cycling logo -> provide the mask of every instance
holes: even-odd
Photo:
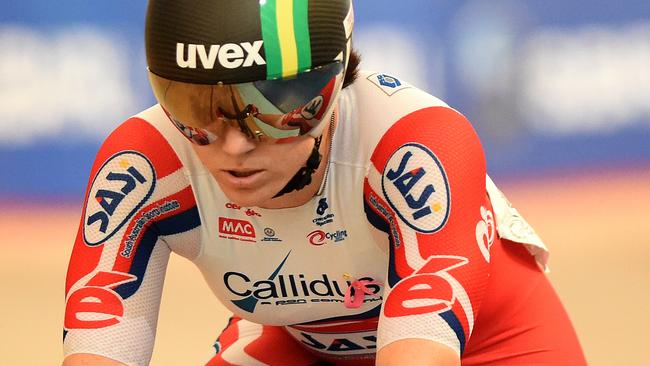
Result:
[[[335,214],[331,213],[327,213],[329,206],[327,202],[327,197],[322,197],[324,198],[319,199],[317,208],[316,209],[316,213],[318,216],[311,221],[318,226],[322,226],[333,222]]]
[[[267,279],[257,280],[245,273],[235,271],[225,272],[223,279],[225,286],[231,294],[239,298],[231,301],[237,307],[249,313],[254,313],[258,305],[272,305],[276,306],[301,305],[319,303],[340,303],[343,307],[345,294],[351,283],[347,280],[330,278],[328,274],[310,275],[303,273],[280,273],[291,253],[290,251]],[[364,298],[364,303],[368,303],[381,301],[382,297],[379,293],[381,289],[379,285],[369,285],[368,288],[372,290],[372,294],[368,295]],[[365,277],[358,280],[375,281],[369,277]]]
[[[394,77],[386,74],[377,73],[370,75],[367,79],[380,88],[383,92],[389,96],[391,96],[400,91],[405,89],[412,88],[409,84],[405,83]]]
[[[261,239],[262,242],[279,242],[283,241],[281,239],[276,237],[276,233],[274,229],[268,227],[264,229],[264,238]]]
[[[326,232],[322,230],[314,230],[307,235],[307,239],[311,245],[320,246],[325,244],[329,241],[336,243],[343,241],[348,237],[347,230],[337,230],[333,232]]]
[[[384,169],[382,177],[382,190],[389,204],[399,217],[411,228],[421,233],[434,233],[440,230],[446,223],[449,215],[450,205],[450,194],[448,180],[444,169],[435,155],[425,146],[415,143],[409,143],[402,146],[391,156]]]
[[[85,243],[90,246],[100,245],[111,237],[141,208],[150,197],[155,187],[156,181],[156,173],[150,161],[143,155],[134,151],[123,151],[112,156],[103,164],[96,175],[90,188],[84,213],[84,222],[83,235]]]
[[[250,222],[243,220],[233,219],[231,218],[219,217],[218,223],[219,227],[219,236],[220,238],[237,240],[247,242],[255,242],[256,235],[254,227]]]

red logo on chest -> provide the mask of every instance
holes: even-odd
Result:
[[[219,231],[221,234],[238,236],[240,237],[255,238],[255,231],[254,227],[250,222],[243,220],[233,219],[229,218],[219,217]]]

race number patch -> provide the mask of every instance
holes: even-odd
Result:
[[[450,209],[450,194],[448,180],[444,169],[436,156],[425,146],[415,143],[409,143],[400,147],[389,159],[382,174],[382,190],[388,202],[401,219],[411,228],[421,233],[433,233],[439,231],[447,221]]]
[[[116,154],[109,158],[99,170],[93,181],[89,194],[85,210],[83,235],[87,245],[92,246],[98,245],[106,241],[112,236],[141,208],[151,195],[154,189],[156,181],[155,171],[150,161],[140,153],[133,151],[125,151]]]

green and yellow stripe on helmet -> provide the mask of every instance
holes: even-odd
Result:
[[[260,9],[261,25],[267,65],[267,79],[272,79],[289,77],[311,68],[312,64],[311,48],[308,17],[308,0],[260,0]]]

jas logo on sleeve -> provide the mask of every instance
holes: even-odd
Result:
[[[439,231],[445,224],[448,218],[450,209],[450,194],[448,180],[444,169],[435,155],[425,146],[415,143],[408,143],[399,148],[391,157],[385,166],[382,178],[382,188],[389,204],[397,214],[408,226],[417,231],[425,233],[433,233]]]
[[[244,42],[239,44],[232,43],[228,43],[221,45],[210,45],[177,43],[176,56],[177,65],[182,68],[196,69],[198,67],[205,69],[213,69],[216,63],[227,69],[234,69],[242,67],[249,67],[253,65],[266,65],[264,58],[259,54],[263,45],[263,40],[259,40],[252,43],[248,42]]]
[[[154,189],[156,181],[155,171],[149,160],[138,152],[126,151],[114,155],[100,168],[91,186],[85,210],[83,235],[86,244],[92,246],[101,244],[112,236],[141,208],[151,195]]]

